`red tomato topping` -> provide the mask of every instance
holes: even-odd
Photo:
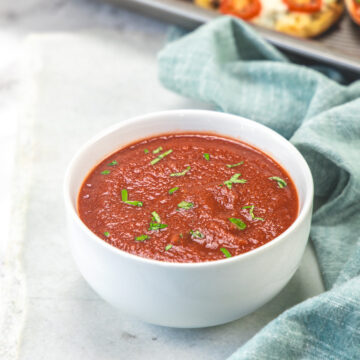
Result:
[[[261,4],[260,0],[222,0],[220,7],[220,11],[224,14],[230,14],[239,17],[244,20],[249,20],[259,15],[261,8]]]
[[[359,25],[360,23],[360,1],[356,0],[354,0],[353,3],[354,7],[353,8],[352,14],[351,14],[355,22],[356,21]]]
[[[290,11],[294,11],[310,13],[320,11],[322,6],[322,0],[283,0],[284,2],[288,7]]]

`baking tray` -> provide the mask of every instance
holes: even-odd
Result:
[[[344,14],[338,24],[324,34],[314,39],[303,39],[290,36],[253,25],[256,29],[264,38],[277,47],[289,53],[334,66],[342,70],[349,71],[357,77],[360,75],[360,27],[353,24],[348,15]],[[188,29],[193,29],[206,22],[220,16],[217,12],[200,8],[194,5],[191,0],[106,0],[106,1],[118,4],[130,9],[142,12],[144,14],[157,17],[158,19],[178,25]]]

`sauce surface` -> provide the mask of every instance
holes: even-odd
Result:
[[[271,158],[250,145],[220,136],[199,133],[161,135],[134,143],[109,156],[94,168],[86,178],[79,192],[78,203],[79,216],[89,229],[105,241],[122,250],[142,257],[171,262],[201,262],[222,259],[247,252],[269,242],[287,229],[296,219],[298,212],[298,199],[295,187],[287,172]]]

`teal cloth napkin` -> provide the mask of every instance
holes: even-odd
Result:
[[[311,234],[327,291],[288,310],[274,320],[231,356],[232,360],[253,359],[360,359],[360,80],[348,86],[341,85],[320,72],[301,66],[292,64],[285,56],[263,40],[247,25],[235,18],[223,17],[209,23],[189,34],[166,45],[159,55],[159,77],[166,87],[183,95],[211,103],[221,111],[240,115],[257,121],[275,130],[290,140],[301,152],[308,162],[314,178],[316,207],[314,212]]]

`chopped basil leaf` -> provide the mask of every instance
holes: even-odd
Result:
[[[225,185],[230,189],[232,189],[232,185],[238,183],[245,183],[248,181],[244,179],[238,179],[241,175],[242,174],[238,173],[236,174],[235,174],[228,180],[223,183]]]
[[[161,223],[161,221],[160,217],[157,212],[153,211],[151,214],[153,217],[153,221],[155,221],[157,223]]]
[[[102,175],[106,175],[110,173],[110,170],[105,170],[101,172]]]
[[[190,235],[191,233],[192,237],[199,238],[201,239],[205,237],[204,236],[199,230],[192,231],[194,230],[190,230]]]
[[[170,250],[173,246],[172,244],[168,244],[165,248],[165,252],[166,251]]]
[[[204,153],[203,155],[205,159],[205,160],[210,161],[210,154],[208,153]]]
[[[177,205],[178,207],[179,208],[187,210],[192,208],[194,205],[194,204],[190,202],[183,201],[181,202]]]
[[[243,230],[247,227],[245,223],[240,219],[236,218],[229,218],[228,220],[235,225],[241,230]]]
[[[150,222],[149,229],[150,230],[158,230],[163,229],[169,226],[166,224],[161,224],[161,220],[159,214],[156,212],[154,211],[151,213],[152,217],[152,222]]]
[[[128,191],[126,189],[122,189],[121,194],[123,203],[124,201],[125,203],[128,199]]]
[[[180,238],[183,238],[183,234],[181,233],[179,234]]]
[[[220,251],[224,254],[226,258],[228,258],[232,257],[231,253],[225,248],[220,248]]]
[[[154,165],[168,155],[174,151],[171,149],[161,154],[150,162],[151,165]]]
[[[126,204],[134,206],[141,207],[143,206],[143,202],[139,201],[125,201]]]
[[[167,192],[170,194],[170,195],[177,191],[179,188],[180,187],[175,187],[171,189]]]
[[[143,241],[148,239],[150,237],[147,235],[141,235],[136,237],[135,236],[135,241]]]
[[[109,166],[114,166],[118,164],[119,163],[115,160],[111,161],[108,165]]]
[[[163,149],[161,146],[157,148],[158,149],[153,150],[153,154],[156,154],[163,150]]]
[[[231,168],[239,166],[243,164],[245,162],[243,161],[240,162],[235,164],[227,164],[226,166],[229,168]]]
[[[104,234],[107,238],[108,237],[110,236],[110,233],[107,231],[105,231]]]
[[[278,185],[279,188],[283,188],[287,186],[287,185],[286,181],[279,177],[275,176],[271,177],[268,178],[271,180],[277,181]]]
[[[129,205],[141,207],[143,206],[143,202],[139,201],[129,201],[128,198],[128,191],[126,189],[122,189],[121,193],[122,201],[125,203]]]
[[[188,166],[186,169],[181,172],[175,173],[170,174],[171,177],[175,177],[184,176],[191,168],[191,166]]]
[[[147,154],[149,153],[149,150],[148,149],[144,149],[144,153]]]
[[[242,209],[249,209],[249,214],[251,215],[252,219],[257,220],[264,221],[264,219],[260,217],[256,217],[254,214],[254,210],[255,206],[254,205],[251,205],[247,206],[243,206]]]
[[[166,224],[154,223],[150,223],[149,228],[149,230],[158,230],[163,229],[168,227],[168,225]]]

